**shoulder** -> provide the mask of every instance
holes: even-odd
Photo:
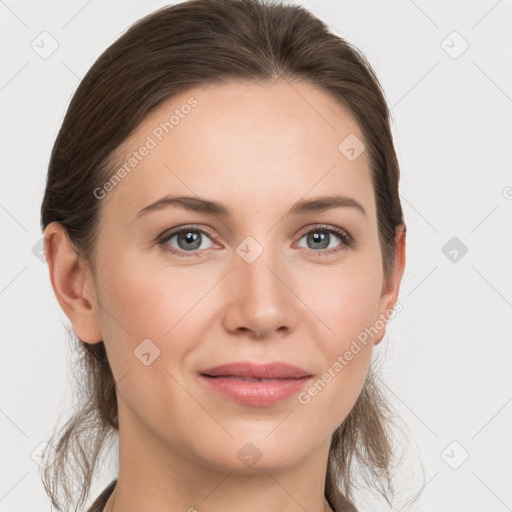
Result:
[[[103,512],[103,508],[104,508],[117,483],[117,479],[115,479],[106,487],[96,499],[91,506],[86,512]]]

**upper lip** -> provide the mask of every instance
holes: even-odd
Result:
[[[273,362],[261,364],[245,361],[243,362],[234,362],[221,365],[202,371],[200,374],[213,377],[228,376],[267,379],[275,379],[279,378],[283,379],[292,378],[296,379],[311,376],[311,374],[299,367],[282,362]]]

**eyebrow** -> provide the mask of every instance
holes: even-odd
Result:
[[[232,215],[229,209],[224,203],[191,196],[177,196],[167,195],[146,206],[136,214],[136,219],[140,218],[151,212],[156,211],[172,206],[180,207],[189,210],[214,216],[226,217],[231,217]],[[307,200],[301,200],[295,203],[287,213],[293,215],[301,215],[314,212],[321,212],[336,208],[352,208],[360,212],[366,217],[366,212],[362,205],[354,199],[343,195],[329,195]]]

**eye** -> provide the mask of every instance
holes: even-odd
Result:
[[[205,230],[192,227],[183,227],[169,233],[162,238],[159,243],[163,246],[180,256],[199,256],[199,254],[195,254],[195,251],[199,251],[201,249],[207,249],[212,246],[208,246],[207,240],[213,241]],[[171,242],[175,240],[175,245]],[[191,253],[189,254],[182,254],[184,253]]]
[[[306,243],[311,245],[306,247],[314,252],[327,255],[341,251],[345,251],[354,246],[354,242],[351,236],[345,231],[339,228],[332,226],[317,226],[304,234],[299,241],[305,238],[306,239]],[[336,244],[336,237],[341,243]]]
[[[213,235],[204,229],[200,229],[194,226],[184,226],[165,234],[159,239],[159,244],[169,251],[179,256],[187,257],[200,256],[200,251],[213,247]],[[305,238],[310,247],[306,245],[306,249],[318,255],[327,256],[340,251],[345,251],[355,246],[355,241],[345,230],[332,226],[322,226],[316,226],[302,235],[298,243]],[[336,244],[336,237],[340,243]],[[298,247],[304,247],[302,244]]]

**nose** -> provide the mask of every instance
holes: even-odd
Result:
[[[238,254],[234,254],[233,267],[225,284],[226,299],[223,319],[226,330],[237,334],[242,333],[256,339],[284,336],[294,330],[298,319],[298,299],[293,291],[293,278],[291,272],[287,270],[281,256],[270,248],[263,250],[255,260],[245,259]]]

